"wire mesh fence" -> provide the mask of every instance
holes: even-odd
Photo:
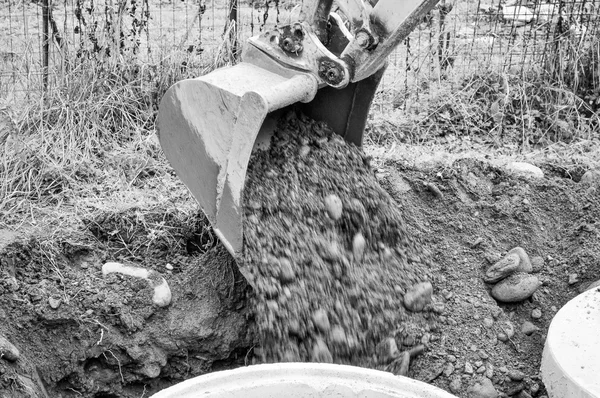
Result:
[[[288,20],[301,0],[65,0],[3,0],[0,4],[0,96],[9,102],[51,90],[69,77],[79,67],[91,68],[107,64],[132,70],[139,74],[140,69],[152,71],[151,76],[159,76],[176,67],[196,75],[211,67],[230,62],[236,50],[233,35],[241,43],[250,36]],[[600,2],[585,0],[564,0],[508,2],[501,0],[442,0],[390,58],[389,67],[381,89],[385,94],[385,106],[405,107],[412,101],[449,85],[460,84],[473,76],[494,73],[526,77],[532,74],[586,95],[598,92],[600,46],[599,41]]]

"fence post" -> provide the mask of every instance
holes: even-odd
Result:
[[[43,38],[43,49],[42,60],[43,68],[42,72],[43,78],[43,91],[46,91],[48,87],[49,59],[50,38],[49,33],[50,17],[49,19],[50,11],[50,0],[42,0]]]
[[[229,28],[230,42],[232,47],[233,60],[236,61],[238,57],[238,19],[238,0],[229,0]]]

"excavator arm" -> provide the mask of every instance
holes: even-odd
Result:
[[[297,18],[287,25],[279,26],[248,39],[242,55],[242,61],[235,66],[218,69],[206,75],[176,83],[166,93],[161,101],[156,127],[163,151],[179,177],[193,194],[225,247],[236,257],[243,249],[243,194],[247,167],[257,142],[269,141],[279,109],[292,105],[300,106],[309,117],[325,122],[347,141],[360,146],[370,106],[385,68],[387,56],[405,39],[429,10],[433,8],[438,0],[335,0],[340,13],[332,12],[333,0],[304,0]]]

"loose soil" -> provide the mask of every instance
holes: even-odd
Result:
[[[60,231],[8,230],[0,231],[0,333],[21,350],[18,362],[0,360],[0,397],[144,397],[184,379],[213,371],[255,363],[281,361],[334,361],[400,373],[399,352],[413,351],[407,376],[453,391],[458,397],[469,397],[468,388],[486,376],[504,396],[546,395],[538,373],[545,333],[556,310],[600,276],[600,200],[597,192],[544,165],[545,179],[524,179],[477,159],[459,159],[449,165],[410,165],[401,159],[368,159],[360,150],[343,142],[323,125],[290,114],[281,123],[270,150],[255,154],[249,169],[245,208],[246,247],[238,267],[207,229],[202,217],[192,220],[179,217],[171,206],[104,212],[82,222],[79,229]],[[517,245],[543,260],[534,271],[544,284],[529,300],[516,304],[499,304],[489,295],[490,287],[482,281],[483,271],[504,253]],[[105,261],[118,261],[159,271],[169,283],[174,299],[169,307],[152,306],[152,291],[145,281],[119,275],[102,276],[101,267]],[[423,280],[433,284],[433,302],[420,312],[407,311],[402,300],[407,288]],[[341,217],[335,220],[328,215],[325,197],[335,193],[344,206]],[[526,336],[520,328],[528,320],[540,329]],[[380,342],[393,338],[399,351],[384,350]],[[353,243],[358,232],[365,238],[363,254]],[[497,336],[513,327],[514,335],[503,343]],[[167,230],[171,239],[146,239]],[[533,309],[541,310],[541,318],[531,318]],[[136,250],[148,241],[146,251]]]

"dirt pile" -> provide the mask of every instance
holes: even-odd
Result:
[[[415,298],[424,302],[414,313],[403,307],[403,297],[415,284],[431,280],[429,257],[407,230],[401,214],[392,198],[378,183],[368,159],[360,149],[347,143],[322,123],[315,122],[290,111],[280,120],[270,148],[254,154],[249,166],[245,191],[245,247],[241,270],[255,288],[251,308],[255,309],[260,346],[254,350],[258,362],[299,361],[332,362],[374,367],[387,364],[399,354],[395,344],[389,345],[397,331],[423,327],[436,328],[435,316],[429,314],[436,306],[428,305],[425,312],[419,313],[431,298],[431,285],[416,293]]]
[[[136,210],[102,216],[92,222],[95,236],[87,230],[66,232],[49,241],[41,237],[24,240],[14,239],[0,250],[0,333],[19,349],[18,360],[0,360],[0,398],[93,397],[136,397],[147,396],[180,380],[209,372],[242,365],[253,340],[248,332],[244,299],[246,284],[231,257],[223,247],[214,247],[203,255],[188,255],[184,241],[174,247],[158,249],[160,239],[153,250],[153,257],[133,256],[137,242],[144,240],[148,232],[136,220]],[[117,274],[102,275],[102,265],[108,260],[116,260],[153,270],[167,279],[173,294],[173,302],[163,309],[152,303],[154,291],[145,280]],[[156,213],[174,233],[182,226],[164,210]],[[131,234],[127,251],[116,241],[127,231]],[[152,214],[147,212],[146,220],[151,220]],[[51,252],[59,246],[61,251]]]

